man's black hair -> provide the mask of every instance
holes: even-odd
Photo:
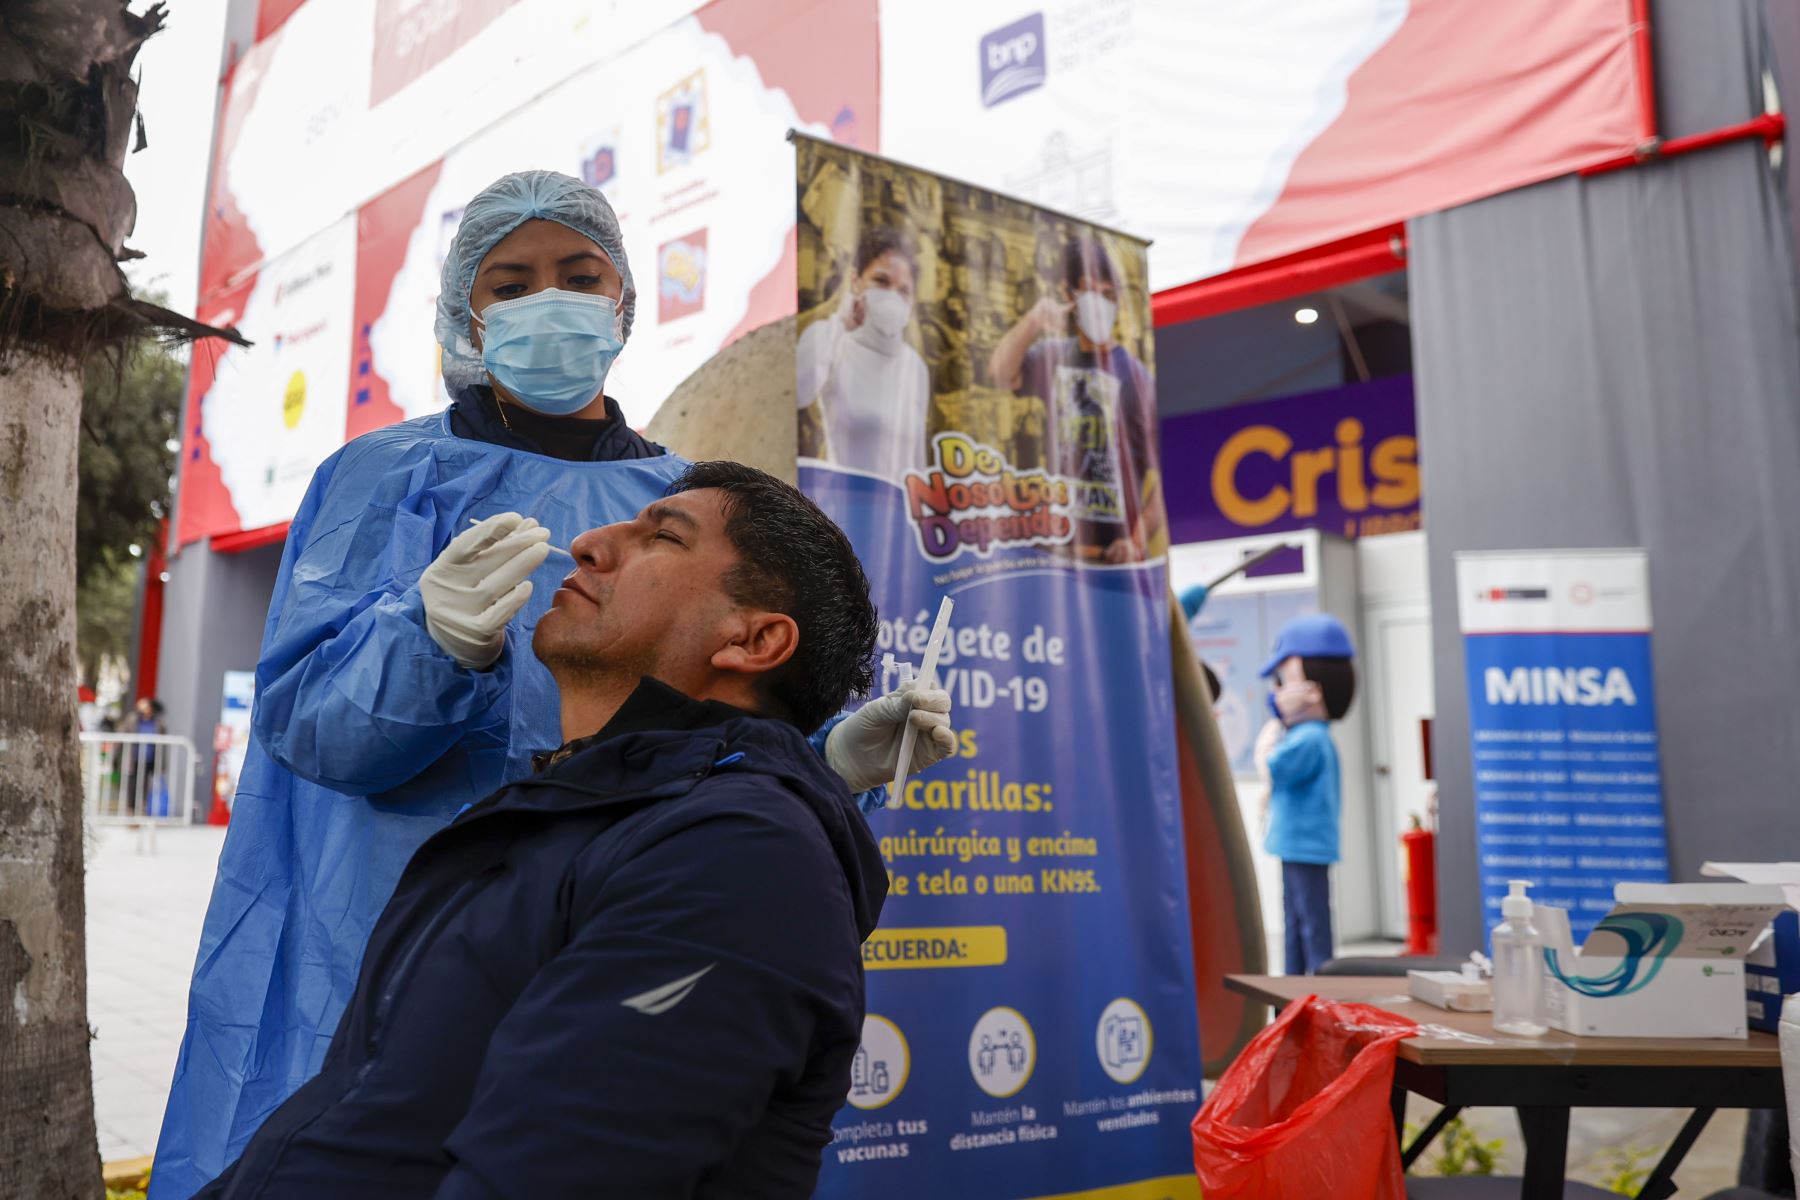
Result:
[[[916,252],[910,238],[898,229],[878,226],[866,229],[859,240],[855,255],[855,271],[859,276],[871,264],[885,254],[892,253],[907,263],[912,274],[916,286],[918,278],[918,266]]]
[[[725,576],[724,587],[735,604],[789,615],[798,627],[799,645],[790,660],[758,681],[765,715],[786,719],[809,735],[853,696],[867,693],[873,682],[873,654],[879,626],[866,576],[850,542],[838,526],[798,489],[760,470],[732,461],[695,462],[669,487],[669,494],[716,488],[724,493],[725,532],[740,560]]]
[[[1115,265],[1105,247],[1095,238],[1086,235],[1072,238],[1065,243],[1063,258],[1063,281],[1071,292],[1078,290],[1084,277],[1091,277],[1097,283],[1111,283],[1117,290],[1121,285]]]
[[[1327,713],[1331,720],[1340,720],[1346,715],[1354,699],[1356,688],[1356,673],[1353,661],[1347,658],[1301,657],[1304,677],[1319,686]]]

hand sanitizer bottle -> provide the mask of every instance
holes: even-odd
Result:
[[[1542,1017],[1543,972],[1541,939],[1531,920],[1533,905],[1526,893],[1529,881],[1509,880],[1509,894],[1502,902],[1503,921],[1492,931],[1493,971],[1493,1025],[1496,1031],[1517,1036],[1534,1037],[1548,1032]]]

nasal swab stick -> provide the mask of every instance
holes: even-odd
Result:
[[[548,548],[553,552],[559,554],[572,560],[573,556],[569,551],[554,545],[549,545]],[[481,519],[477,518],[470,518],[469,525],[477,525],[481,524]]]
[[[928,641],[916,683],[917,689],[935,688],[937,663],[948,631],[948,626],[954,603],[947,595],[942,601]],[[909,712],[902,737],[896,774],[892,784],[888,804],[891,808],[901,803],[908,774],[917,731]],[[902,664],[902,687],[911,664]]]

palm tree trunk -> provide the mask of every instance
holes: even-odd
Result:
[[[75,644],[74,505],[82,375],[79,367],[15,350],[0,377],[0,571],[0,1182],[8,1196],[93,1200],[103,1194],[93,1111],[86,1001],[85,924],[82,805],[75,709]]]
[[[127,151],[144,137],[131,70],[138,49],[163,26],[163,3],[131,13],[131,0],[0,0],[0,1196],[92,1200],[103,1194],[94,1118],[87,1020],[82,805],[75,704],[75,518],[78,489],[77,441],[85,360],[139,338],[223,336],[246,345],[236,332],[213,329],[133,297],[119,267],[137,204],[121,169]]]

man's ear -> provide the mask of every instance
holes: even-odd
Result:
[[[788,614],[769,612],[745,612],[730,641],[712,654],[710,662],[715,669],[752,675],[761,675],[778,668],[787,662],[797,650],[799,642],[797,624]]]

